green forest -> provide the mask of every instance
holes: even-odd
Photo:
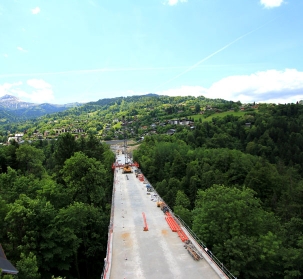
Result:
[[[238,278],[302,278],[303,270],[303,132],[303,106],[296,104],[267,106],[260,107],[258,113],[250,112],[243,117],[228,115],[222,118],[213,117],[211,121],[195,123],[195,130],[185,128],[172,136],[164,135],[156,135],[146,138],[134,155],[135,160],[139,162],[143,172],[163,199],[174,211],[195,233],[205,244],[229,269]],[[246,125],[248,118],[250,125]]]
[[[59,276],[68,278],[99,278],[102,271],[106,250],[113,181],[112,164],[116,156],[102,140],[127,137],[136,140],[144,137],[133,154],[134,160],[138,161],[144,174],[164,200],[174,211],[195,233],[220,261],[238,278],[258,278],[297,279],[303,277],[303,106],[299,104],[249,104],[245,105],[219,99],[214,100],[198,97],[139,96],[123,98],[105,99],[66,111],[20,122],[4,121],[0,128],[0,141],[5,143],[10,134],[24,132],[23,143],[12,140],[8,145],[0,145],[0,240],[8,259],[19,269],[18,279],[48,279]],[[193,125],[172,124],[169,119],[190,119]],[[81,133],[74,133],[72,129],[81,129]],[[58,129],[65,130],[60,134],[55,134]],[[121,123],[122,116],[126,118],[126,123]]]
[[[114,155],[107,145],[102,143],[92,135],[76,141],[74,136],[69,133],[64,133],[55,141],[36,141],[31,144],[25,143],[21,145],[15,142],[0,148],[0,218],[1,222],[0,241],[9,260],[15,265],[19,272],[18,279],[53,278],[59,276],[67,278],[99,278],[102,271],[106,252],[107,236],[111,202],[113,177],[111,169],[111,165],[114,160]],[[12,278],[8,274],[3,278]]]

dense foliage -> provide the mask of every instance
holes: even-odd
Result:
[[[76,140],[70,133],[64,133],[55,141],[36,141],[31,144],[27,143],[20,145],[16,142],[0,148],[0,241],[8,258],[19,270],[18,279],[24,279],[51,278],[52,275],[70,278],[99,278],[102,271],[106,248],[112,187],[112,176],[111,165],[114,160],[114,155],[106,144],[102,144],[93,135]]]
[[[193,230],[208,247],[231,271],[237,278],[302,278],[303,274],[303,147],[303,106],[296,104],[286,105],[260,105],[258,114],[252,111],[241,117],[230,115],[223,118],[214,117],[211,122],[195,122],[195,129],[184,127],[173,135],[156,135],[146,138],[134,155],[135,159],[139,161],[143,171],[165,201]]]

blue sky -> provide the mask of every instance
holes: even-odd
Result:
[[[245,102],[266,102],[285,103],[303,100],[303,1],[299,0],[128,0],[39,0],[0,0],[0,96],[7,94],[13,95],[25,101],[40,103],[45,102],[61,104],[65,103],[95,101],[104,98],[152,93],[174,96],[185,95],[200,96]]]

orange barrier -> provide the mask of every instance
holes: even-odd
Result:
[[[145,226],[143,228],[144,231],[148,231],[148,227],[145,214],[146,213],[142,212],[144,223]]]

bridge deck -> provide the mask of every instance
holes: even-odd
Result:
[[[122,170],[116,169],[116,180],[114,186],[114,221],[110,278],[132,279],[137,278],[153,279],[178,278],[189,278],[193,279],[198,278],[221,278],[204,258],[197,262],[189,255],[177,233],[171,231],[166,221],[163,212],[156,206],[156,202],[151,200],[151,196],[147,195],[146,186],[136,178],[135,174],[122,174]],[[149,231],[143,231],[144,223],[142,212],[145,213]]]

